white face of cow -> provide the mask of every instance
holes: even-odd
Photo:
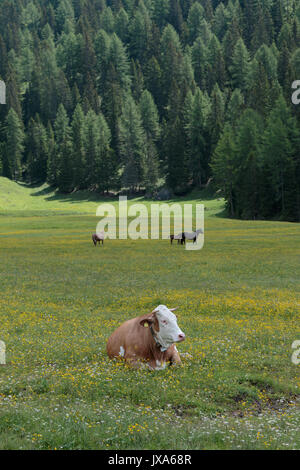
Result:
[[[166,349],[174,343],[183,341],[185,339],[185,335],[182,331],[178,326],[177,321],[177,316],[171,311],[176,309],[169,309],[163,305],[159,305],[154,311],[155,314],[159,323],[159,332],[155,332],[157,338],[160,344]]]

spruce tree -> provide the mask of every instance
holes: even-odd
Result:
[[[31,118],[29,124],[26,138],[27,158],[27,168],[28,178],[30,182],[45,182],[47,174],[48,148],[48,143],[47,134],[46,130],[41,121],[38,114],[35,119]]]
[[[160,136],[159,118],[157,109],[152,96],[149,91],[145,90],[141,96],[140,107],[142,123],[145,134],[145,160],[144,183],[147,191],[151,191],[155,188],[159,174],[159,165],[157,148],[156,144]]]
[[[187,20],[187,25],[189,33],[189,40],[192,44],[199,35],[201,31],[201,25],[202,21],[204,18],[204,9],[203,7],[200,3],[196,2],[190,8]]]
[[[263,132],[263,121],[260,115],[252,109],[247,109],[240,118],[237,128],[236,135],[236,164],[238,176],[234,187],[236,200],[236,216],[247,219],[258,219],[260,210],[259,195],[261,176],[261,164],[259,155],[259,151],[261,140],[261,136]]]
[[[13,108],[11,108],[8,113],[6,120],[6,144],[5,151],[7,156],[9,177],[15,180],[20,180],[22,176],[22,158],[24,150],[24,144],[25,136],[22,122]]]
[[[125,102],[119,124],[119,150],[122,160],[123,166],[122,183],[125,188],[128,188],[132,191],[141,186],[144,180],[145,160],[145,134],[142,126],[142,122],[140,112],[132,97],[129,95]]]
[[[57,171],[58,171],[57,167],[56,154],[55,141],[55,137],[53,129],[51,124],[49,121],[47,128],[48,153],[47,168],[47,183],[51,186],[57,186]]]
[[[229,213],[232,217],[236,216],[236,207],[235,188],[238,182],[238,168],[236,162],[236,153],[235,136],[232,128],[229,123],[226,123],[220,139],[214,152],[211,163],[214,180],[217,186],[221,189],[226,202],[227,208]]]
[[[273,197],[279,214],[286,220],[290,220],[299,221],[300,182],[298,178],[300,173],[299,169],[300,165],[300,131],[296,118],[292,116],[291,110],[287,104],[283,96],[280,96],[270,114],[267,121],[267,125],[263,137],[261,151],[263,156],[264,162],[268,169],[269,177],[273,193],[269,193],[269,197]]]
[[[249,53],[241,37],[237,42],[234,48],[232,60],[232,64],[230,68],[231,78],[232,84],[234,88],[238,88],[242,91],[246,90],[249,81],[250,65],[250,58]]]
[[[84,134],[85,117],[82,108],[80,104],[78,103],[73,114],[71,126],[72,151],[73,155],[73,163],[74,187],[77,189],[82,189],[85,185],[85,163]]]
[[[188,156],[188,162],[189,170],[194,185],[200,187],[207,182],[209,171],[208,162],[209,164],[209,151],[208,120],[210,112],[210,102],[207,95],[203,94],[201,90],[198,87],[193,98],[191,94],[187,97],[185,105],[185,127],[187,135],[187,145],[186,152]]]
[[[55,146],[55,158],[56,168],[55,170],[56,178],[59,190],[63,192],[70,192],[73,188],[73,171],[72,148],[72,144],[70,134],[69,119],[63,104],[60,103],[54,125],[56,145]]]

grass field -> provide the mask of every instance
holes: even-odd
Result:
[[[205,200],[205,247],[200,251],[188,251],[165,240],[109,240],[95,249],[90,238],[98,222],[95,213],[99,200],[90,198],[88,194],[60,197],[45,187],[28,189],[0,177],[0,273],[1,287],[0,310],[0,339],[6,342],[8,364],[0,367],[0,449],[300,449],[300,367],[292,363],[292,342],[300,338],[300,224],[230,220],[222,217],[223,201]],[[122,362],[109,360],[105,351],[106,340],[115,328],[126,319],[146,313],[161,303],[171,307],[179,306],[178,323],[188,337],[178,348],[184,354],[182,367],[168,368],[162,371],[132,370]]]

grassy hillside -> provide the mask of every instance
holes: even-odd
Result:
[[[27,216],[30,213],[36,212],[61,213],[95,213],[98,203],[95,196],[89,192],[82,192],[71,195],[65,195],[59,194],[52,188],[45,184],[36,187],[28,186],[24,184],[18,184],[4,177],[0,177],[0,213],[4,214],[11,213]]]
[[[300,391],[299,367],[291,362],[293,340],[300,339],[300,230],[298,224],[271,222],[245,222],[221,218],[222,201],[206,201],[205,244],[201,251],[190,252],[165,240],[106,240],[103,247],[94,248],[91,239],[97,220],[95,216],[96,201],[62,198],[52,193],[37,195],[42,190],[19,186],[2,178],[0,196],[1,205],[0,228],[0,263],[1,267],[0,336],[7,346],[7,365],[0,367],[0,449],[147,449],[237,449],[300,449],[299,433],[300,421],[299,405]],[[120,323],[129,318],[148,312],[160,303],[178,307],[178,322],[188,339],[177,348],[184,354],[183,366],[155,372],[129,369],[122,362],[109,360],[105,351],[106,339]]]
[[[99,194],[86,191],[80,191],[70,194],[62,194],[45,184],[34,187],[23,184],[19,184],[4,177],[0,177],[0,214],[4,214],[27,216],[32,214],[37,215],[39,212],[44,214],[46,212],[53,215],[58,214],[76,214],[80,213],[91,214],[96,214],[96,210],[99,204],[106,202],[114,204],[117,209],[118,203],[118,198],[111,198],[100,196]],[[223,210],[223,200],[209,199],[205,201],[206,209],[214,214]],[[199,193],[193,193],[179,200],[183,202],[202,202]],[[140,198],[130,198],[130,203],[133,203],[142,201],[148,206],[154,202]]]

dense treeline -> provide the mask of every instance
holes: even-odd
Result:
[[[2,0],[0,6],[0,76],[7,84],[7,106],[0,106],[0,174],[13,179],[31,182],[47,182],[63,192],[85,189],[100,191],[126,189],[134,191],[143,187],[150,194],[163,182],[177,194],[182,194],[194,187],[201,188],[211,181],[224,194],[230,215],[243,218],[265,218],[278,217],[288,220],[300,221],[300,108],[291,104],[292,82],[300,77],[300,0],[112,0]]]

